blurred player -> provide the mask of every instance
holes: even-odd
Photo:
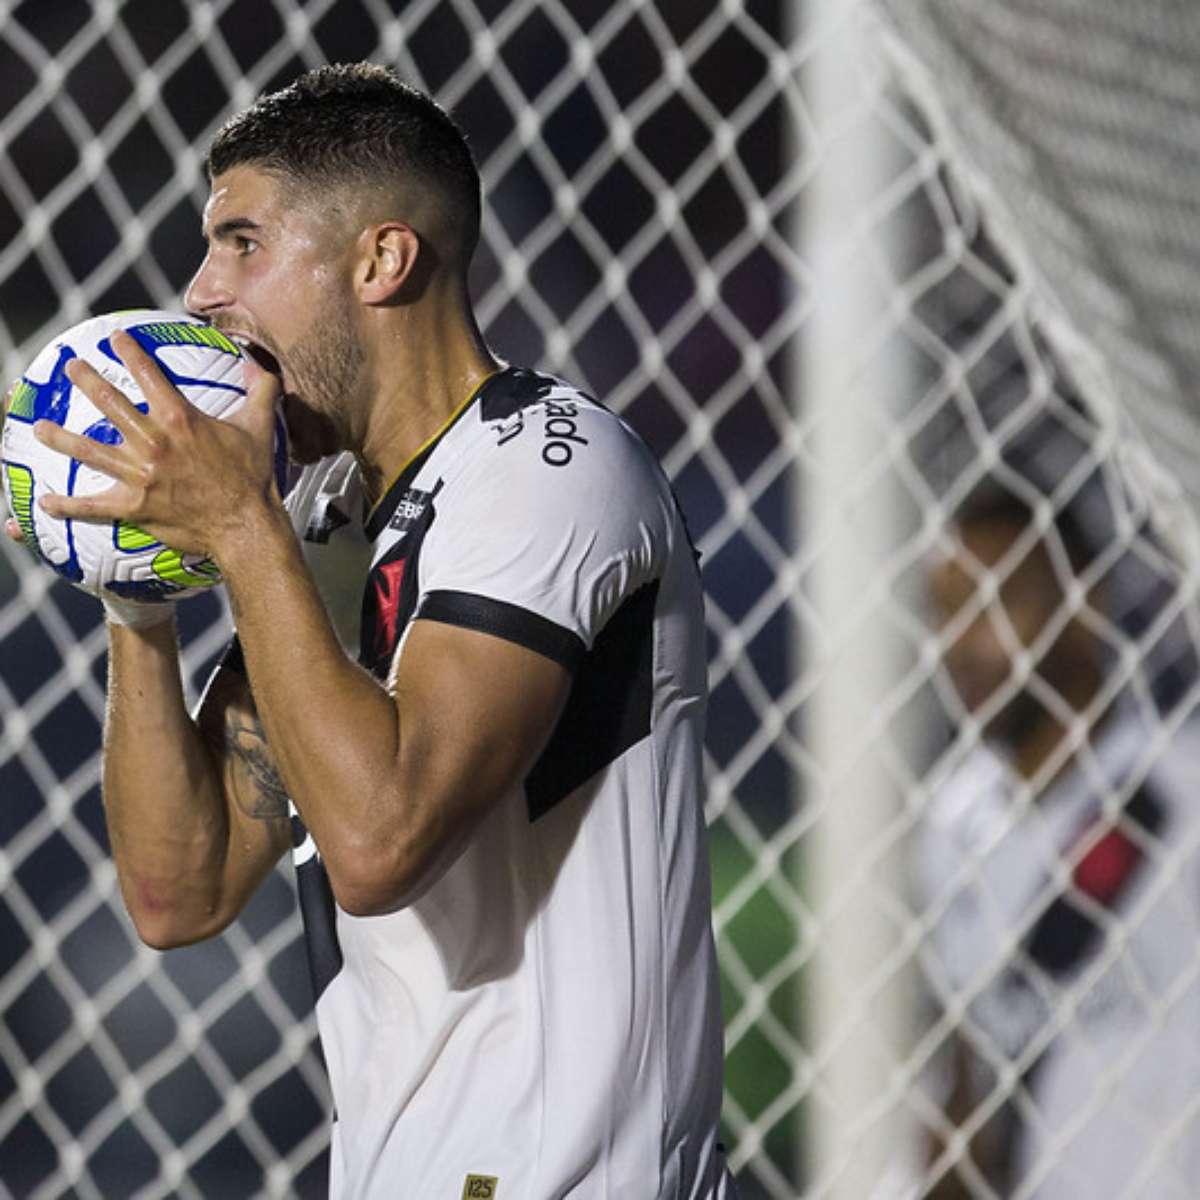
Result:
[[[667,482],[644,446],[618,418],[565,382],[498,362],[480,336],[467,293],[467,269],[479,234],[479,178],[461,134],[440,108],[378,67],[315,70],[227,123],[210,148],[205,258],[187,292],[188,307],[249,347],[256,364],[246,413],[235,426],[191,412],[128,338],[113,341],[151,402],[145,416],[78,362],[71,374],[124,433],[124,445],[105,448],[41,426],[43,440],[108,472],[117,483],[102,499],[53,501],[58,515],[129,518],[174,546],[210,552],[226,577],[238,634],[193,723],[183,707],[176,642],[167,608],[110,607],[111,670],[104,764],[104,800],[123,896],[143,939],[164,948],[211,936],[227,926],[284,852],[294,846],[321,1033],[335,1104],[331,1192],[339,1198],[709,1198],[734,1194],[717,1140],[722,1055],[701,790],[706,644],[694,552]],[[281,393],[296,457],[310,463],[284,508],[269,477],[271,414]]]
[[[953,526],[959,548],[934,566],[929,583],[936,614],[954,633],[944,661],[964,710],[982,723],[984,740],[935,793],[917,843],[919,906],[933,929],[922,956],[932,994],[947,1010],[966,1005],[959,1035],[947,1055],[940,1101],[948,1121],[969,1133],[968,1153],[930,1194],[939,1197],[999,1194],[1062,1200],[1195,1197],[1200,1168],[1200,1113],[1195,1102],[1195,1077],[1200,1065],[1200,991],[1191,965],[1200,931],[1200,879],[1196,861],[1200,744],[1194,727],[1166,737],[1158,720],[1113,687],[1102,595],[1071,584],[1092,556],[1086,538],[1068,514],[1043,538],[1035,535],[1031,510],[1009,491],[986,485],[961,510]],[[990,572],[999,588],[989,601],[983,584]]]

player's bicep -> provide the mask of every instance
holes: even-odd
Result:
[[[493,806],[523,781],[550,739],[568,697],[572,676],[566,668],[548,656],[502,637],[433,620],[417,619],[410,627],[391,682],[400,717],[400,774],[404,807],[423,844],[419,849],[432,869],[445,866]]]

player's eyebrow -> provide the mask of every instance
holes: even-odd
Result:
[[[219,222],[208,231],[208,239],[217,241],[226,240],[238,233],[245,231],[258,231],[262,228],[258,223],[247,217],[232,217]]]

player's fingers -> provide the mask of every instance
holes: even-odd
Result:
[[[52,518],[92,521],[107,521],[122,518],[129,504],[122,501],[123,491],[115,487],[102,492],[84,496],[67,496],[45,492],[37,501],[40,508]]]
[[[229,420],[246,431],[260,444],[269,440],[273,436],[276,409],[282,390],[279,378],[271,373],[261,371],[248,389],[245,403]]]
[[[66,373],[72,384],[80,389],[127,440],[133,440],[145,443],[153,441],[147,416],[130,401],[121,390],[102,376],[91,364],[77,357],[67,364]]]
[[[188,407],[186,400],[174,385],[169,381],[151,355],[126,331],[120,330],[112,334],[111,343],[120,360],[130,372],[152,409],[161,415],[184,413]]]
[[[40,420],[34,423],[33,432],[38,441],[49,448],[70,457],[115,479],[132,479],[135,471],[126,456],[118,448],[66,430],[52,421]]]
[[[4,521],[4,530],[7,536],[12,540],[16,542],[23,542],[22,530],[16,518],[9,517]]]

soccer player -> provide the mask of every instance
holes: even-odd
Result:
[[[481,339],[466,286],[480,221],[480,182],[463,136],[442,109],[377,66],[319,68],[231,119],[208,152],[207,253],[187,291],[187,307],[248,347],[249,399],[240,417],[221,423],[192,410],[127,336],[113,342],[150,402],[146,414],[78,360],[69,374],[124,434],[121,446],[102,446],[42,423],[38,436],[112,476],[115,486],[99,497],[45,500],[55,516],[129,519],[177,548],[211,554],[227,584],[238,633],[192,721],[184,706],[170,606],[109,605],[111,669],[104,751],[104,802],[122,893],[141,937],[162,949],[212,936],[230,923],[283,853],[293,848],[323,1045],[335,1105],[330,1194],[349,1200],[707,1198],[734,1195],[717,1137],[722,1053],[701,788],[706,646],[696,559],[669,485],[646,448],[621,420],[565,381],[501,363]],[[295,459],[309,463],[284,506],[271,481],[272,413],[282,402]]]
[[[1035,535],[1032,509],[1000,484],[981,486],[955,517],[958,548],[934,565],[929,580],[935,612],[955,632],[944,661],[964,710],[979,721],[985,741],[965,755],[937,788],[917,840],[918,893],[932,931],[922,956],[931,995],[946,1010],[959,1012],[969,1036],[954,1039],[939,1100],[949,1122],[970,1132],[970,1167],[960,1162],[930,1194],[945,1199],[988,1193],[1060,1200],[1131,1197],[1179,1200],[1195,1195],[1200,1162],[1200,1123],[1195,1104],[1195,1069],[1200,1056],[1200,987],[1193,964],[1200,939],[1200,812],[1200,731],[1193,720],[1175,731],[1113,685],[1102,588],[1085,593],[1072,580],[1096,555],[1085,530],[1068,510],[1045,535]],[[995,574],[997,593],[982,591],[986,571]]]

